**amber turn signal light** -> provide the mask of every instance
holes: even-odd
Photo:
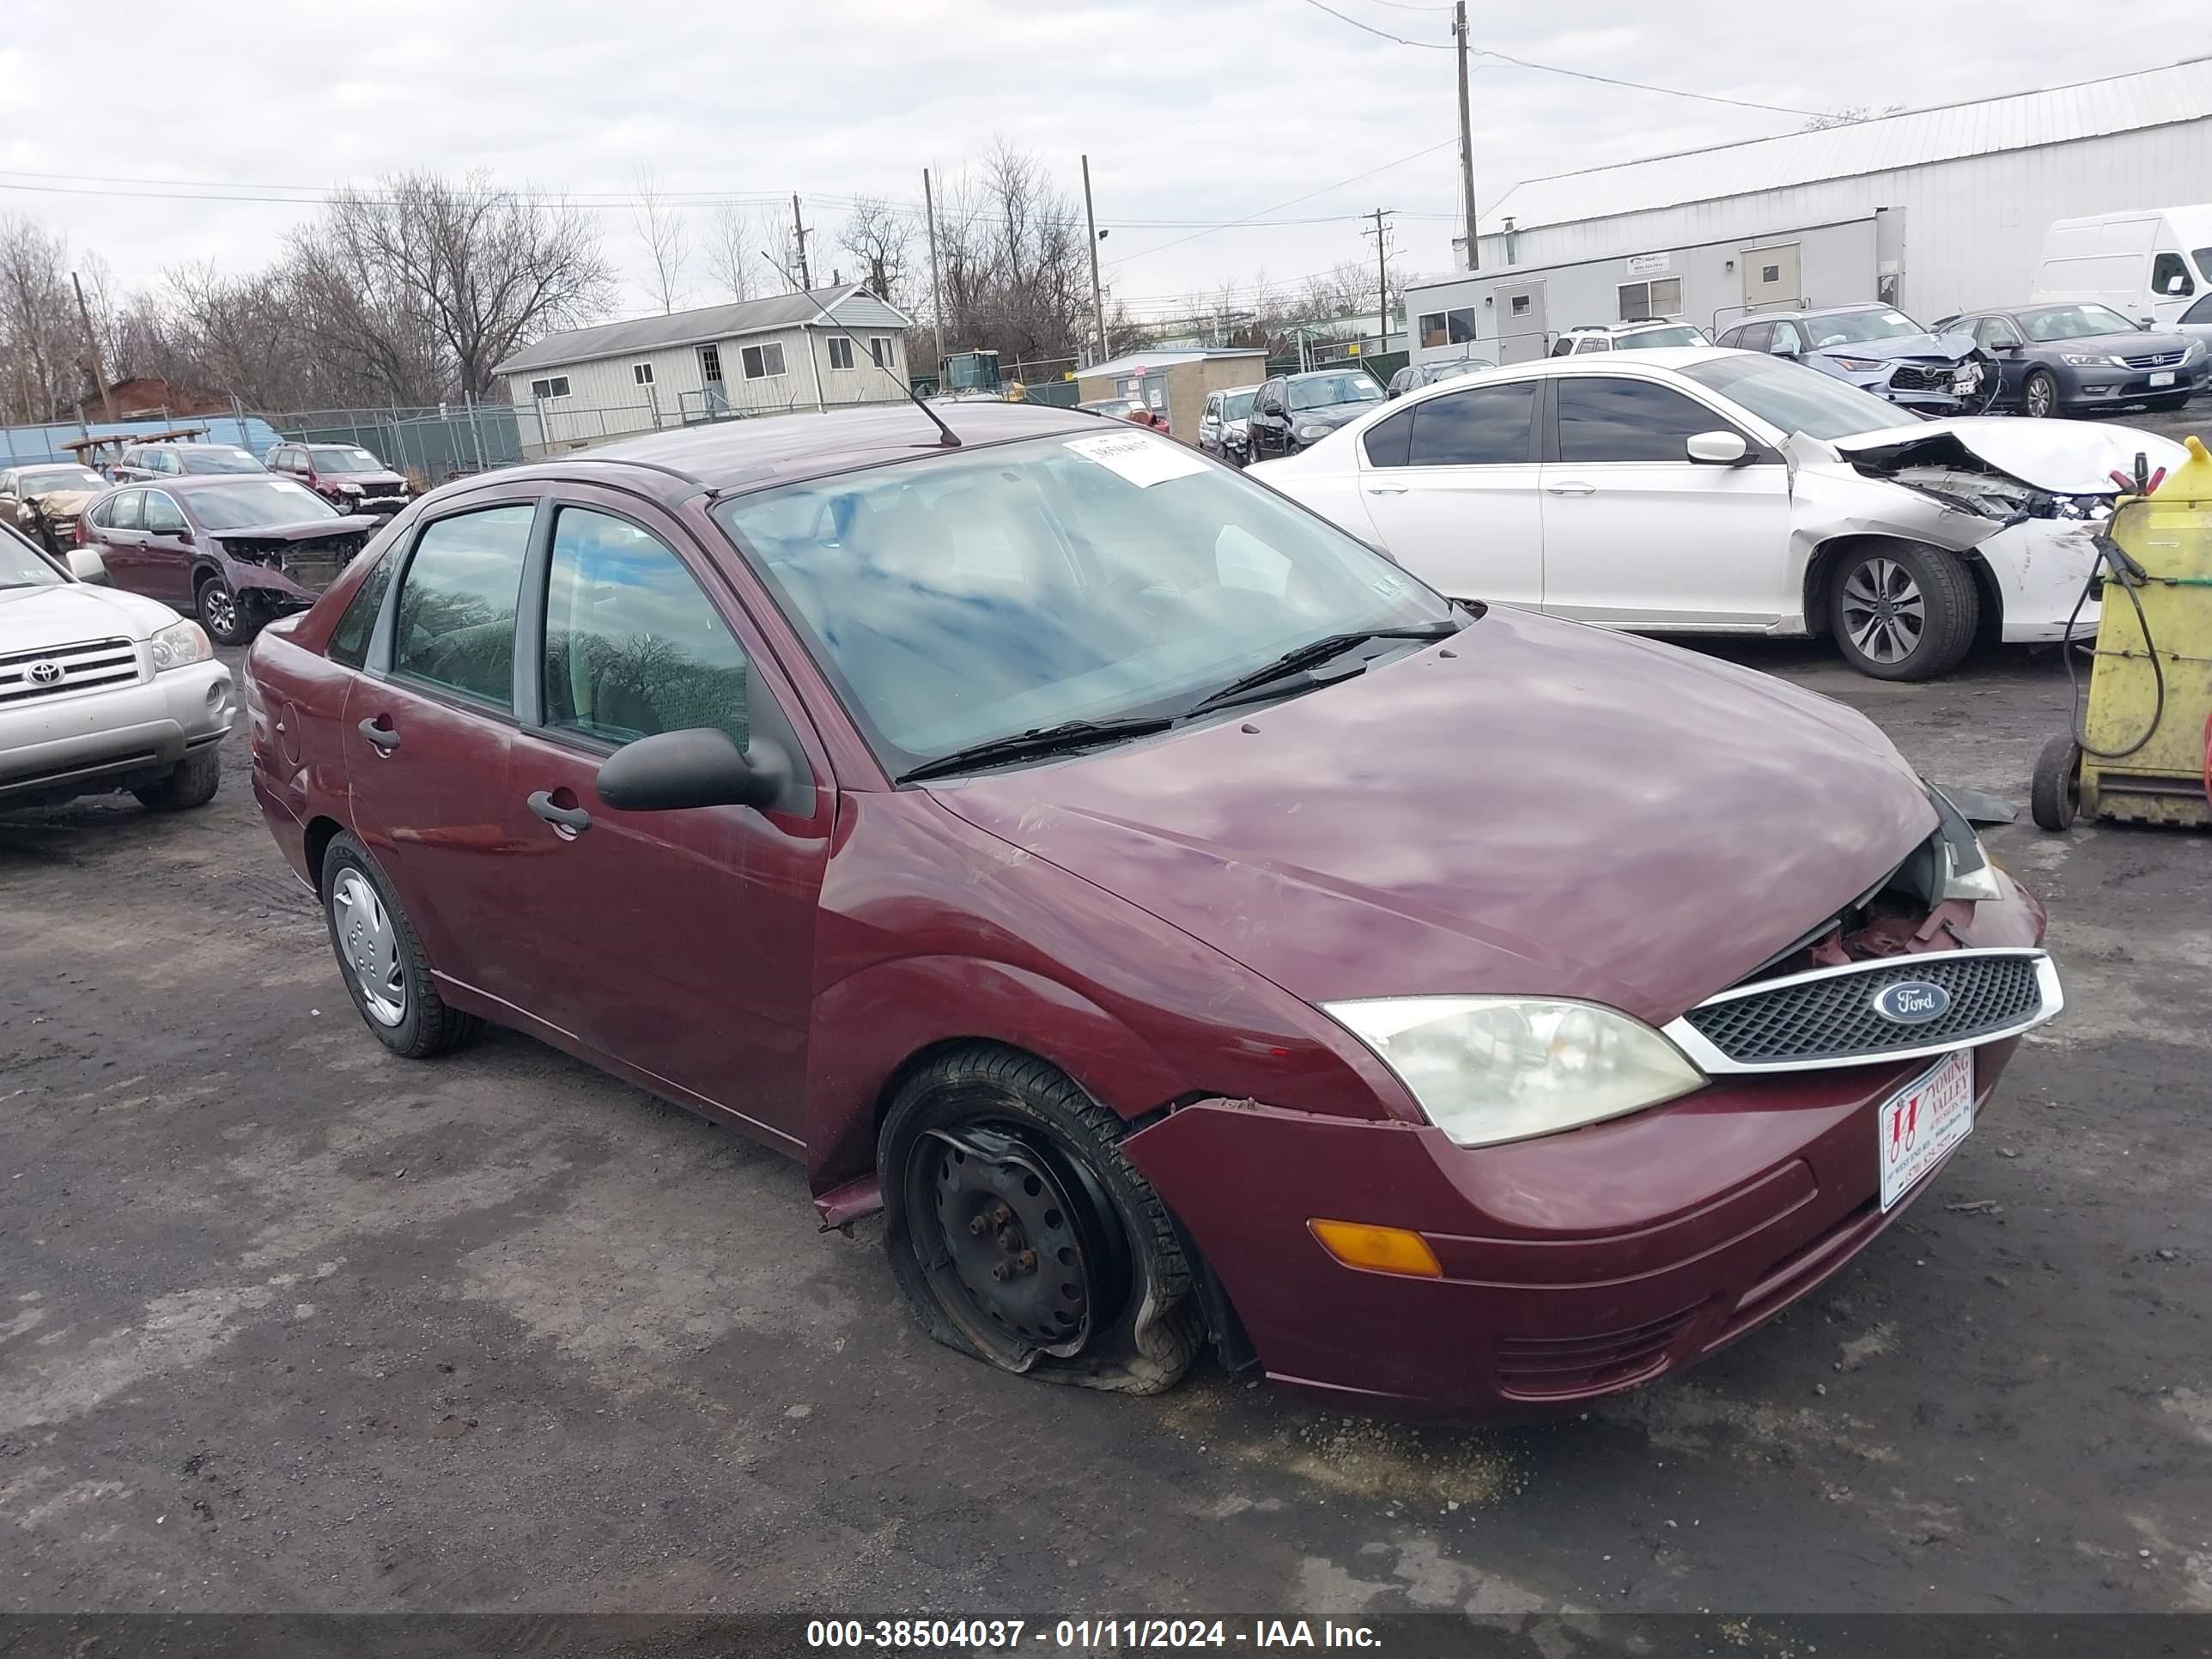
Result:
[[[1441,1278],[1441,1267],[1430,1246],[1419,1234],[1406,1229],[1337,1220],[1310,1218],[1308,1227],[1327,1252],[1344,1265],[1356,1268],[1407,1276]]]

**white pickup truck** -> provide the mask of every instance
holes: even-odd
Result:
[[[0,525],[0,808],[54,804],[82,795],[129,791],[150,810],[170,811],[203,805],[215,796],[220,781],[220,747],[236,712],[232,677],[200,625],[156,601],[108,587],[96,553],[79,550],[64,568],[8,526]]]

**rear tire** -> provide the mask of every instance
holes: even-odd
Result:
[[[1883,544],[1850,550],[1838,561],[1829,580],[1829,621],[1839,649],[1848,665],[1872,678],[1914,682],[1936,678],[1954,668],[1972,646],[1980,619],[1980,597],[1973,574],[1960,559],[1935,548],[1912,544]]]
[[[166,812],[198,808],[211,801],[218,791],[221,777],[220,744],[212,743],[188,755],[164,778],[155,784],[132,790],[133,794],[148,811]]]
[[[446,1052],[478,1034],[483,1023],[478,1017],[456,1012],[445,1004],[436,990],[429,963],[401,907],[360,842],[343,832],[331,839],[324,854],[321,888],[325,919],[342,978],[364,1023],[390,1050],[406,1058],[427,1058]]]
[[[977,1044],[939,1056],[907,1080],[886,1114],[878,1141],[890,1267],[926,1330],[936,1341],[1005,1370],[1075,1385],[1143,1395],[1164,1392],[1184,1376],[1205,1342],[1205,1323],[1192,1291],[1193,1269],[1168,1206],[1121,1152],[1122,1121],[1051,1065],[1015,1050]]]
[[[2078,815],[2081,752],[2071,732],[2052,737],[2040,753],[2033,772],[2031,793],[2031,815],[2039,829],[2058,833],[2070,828]]]

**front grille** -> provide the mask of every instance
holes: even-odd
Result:
[[[1502,1391],[1522,1397],[1537,1398],[1577,1395],[1630,1383],[1662,1367],[1676,1339],[1698,1310],[1693,1307],[1620,1332],[1577,1338],[1503,1338],[1497,1346],[1498,1383]]]
[[[118,638],[0,653],[0,708],[16,706],[47,696],[137,683],[140,677],[137,649],[131,641]]]
[[[1831,1062],[1955,1046],[2033,1022],[2046,1012],[2038,954],[1954,951],[1923,954],[1792,979],[1769,988],[1729,994],[1690,1010],[1683,1022],[1735,1066],[1765,1066]],[[1905,981],[1937,985],[1948,995],[1948,1006],[1935,1018],[1917,1024],[1899,1024],[1877,1012],[1875,1000],[1887,987]]]
[[[1955,368],[1949,366],[1929,368],[1900,365],[1893,370],[1889,384],[1893,390],[1951,392]]]
[[[2159,368],[2177,366],[2182,362],[2185,353],[2181,349],[2166,351],[2124,356],[2124,360],[2129,367],[2140,369]]]

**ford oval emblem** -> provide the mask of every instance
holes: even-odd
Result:
[[[1951,997],[1942,987],[1923,981],[1905,981],[1891,983],[1875,994],[1871,1002],[1875,1012],[1887,1020],[1903,1024],[1921,1024],[1938,1018],[1949,1008]]]

